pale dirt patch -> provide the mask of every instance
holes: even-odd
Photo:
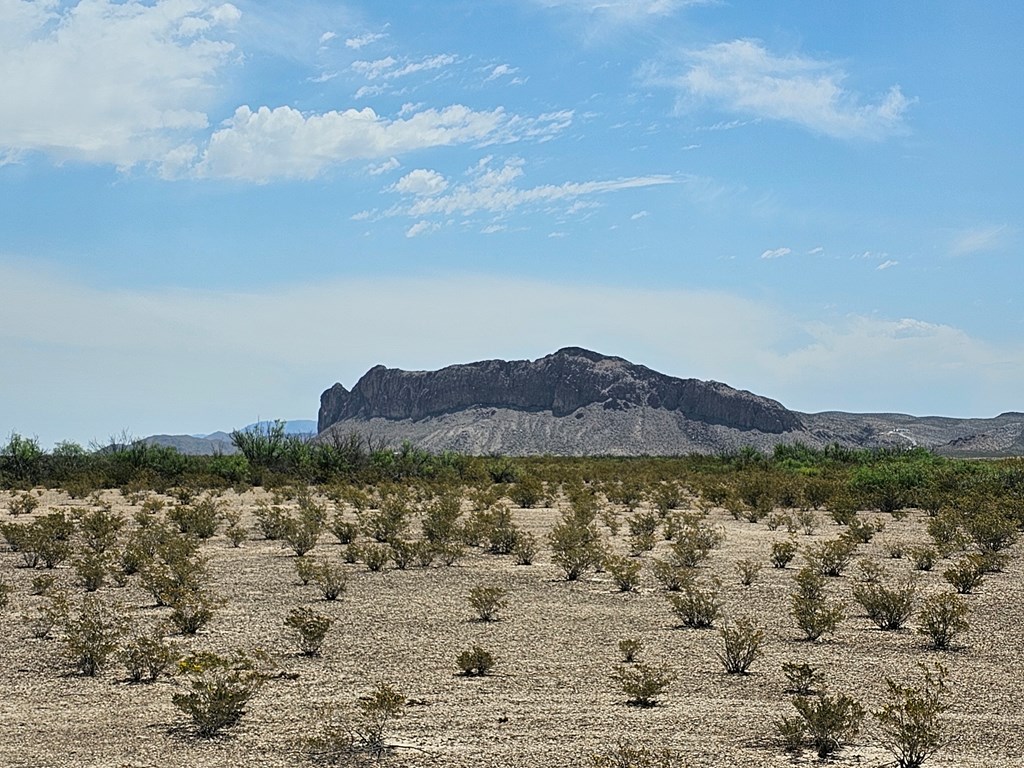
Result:
[[[855,567],[828,587],[848,604],[848,616],[835,636],[820,644],[803,643],[788,613],[793,569],[776,570],[767,562],[771,542],[788,534],[737,520],[718,509],[709,518],[726,530],[726,542],[700,571],[721,578],[726,615],[750,615],[767,627],[770,642],[747,676],[727,676],[716,657],[718,632],[677,629],[663,592],[646,567],[639,593],[618,594],[607,574],[592,574],[578,583],[565,582],[543,548],[532,567],[473,550],[455,566],[369,572],[363,565],[349,565],[348,591],[335,603],[323,601],[314,586],[299,586],[290,549],[257,536],[234,550],[221,534],[204,544],[216,593],[228,601],[204,631],[194,638],[177,638],[185,650],[262,648],[274,654],[282,671],[298,677],[269,680],[237,727],[210,741],[195,740],[170,698],[181,682],[168,677],[153,685],[128,685],[114,666],[92,680],[73,675],[58,640],[33,640],[19,615],[41,602],[27,590],[35,572],[20,568],[20,555],[0,552],[0,576],[17,588],[0,617],[0,765],[20,767],[297,766],[307,764],[296,744],[315,728],[321,704],[348,705],[378,681],[390,682],[411,700],[390,734],[399,748],[386,762],[395,766],[567,768],[588,764],[587,755],[622,740],[681,751],[688,767],[812,765],[811,758],[793,759],[774,745],[772,721],[793,711],[784,691],[783,661],[806,661],[825,670],[832,691],[851,693],[868,708],[880,704],[886,675],[909,679],[916,663],[940,660],[949,668],[953,707],[946,717],[950,742],[928,765],[942,767],[1024,766],[1024,568],[1016,556],[1003,573],[988,576],[979,593],[969,596],[971,627],[957,653],[932,654],[912,629],[887,634],[874,628],[850,597]],[[626,636],[643,639],[642,661],[667,664],[679,675],[656,708],[628,708],[610,673],[619,660],[617,642]],[[303,604],[336,618],[321,658],[298,657],[282,623],[290,608]],[[924,514],[915,512],[900,522],[885,517],[886,530],[858,553],[875,557],[893,572],[910,571],[911,562],[886,557],[885,540],[925,541]],[[496,623],[475,622],[467,598],[470,587],[483,583],[506,587],[509,603]],[[139,622],[154,622],[168,611],[157,608],[133,580],[127,588],[104,587],[99,594],[120,601]],[[493,675],[475,680],[456,676],[455,656],[476,643],[493,652],[497,662]],[[835,760],[840,765],[881,766],[891,761],[874,741],[870,719],[861,737]],[[516,522],[543,540],[559,514],[553,509],[515,510]],[[266,493],[224,495],[252,531],[254,503]],[[741,586],[734,563],[748,557],[766,564],[752,587]],[[947,590],[944,559],[921,578],[923,591]],[[61,493],[47,491],[36,514],[77,505]],[[796,536],[801,545],[834,537],[841,529],[822,514],[822,526],[814,536]],[[341,560],[341,548],[328,532],[311,554]],[[104,498],[127,515],[133,510],[119,493],[107,492]],[[625,525],[613,542],[617,551],[627,552]],[[74,573],[63,565],[56,575],[70,585]]]

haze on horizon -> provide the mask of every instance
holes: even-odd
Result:
[[[476,4],[301,0],[289,5],[252,1],[12,0],[0,6],[0,433],[103,443],[111,434],[203,433],[277,417],[314,418],[320,392],[338,380],[350,387],[373,364],[419,370],[489,358],[534,359],[571,344],[614,355],[674,376],[718,380],[805,412],[832,410],[985,417],[1024,409],[1024,313],[1020,304],[1024,145],[1019,139],[1022,5],[1011,0],[836,4],[731,4],[722,0],[510,0]]]

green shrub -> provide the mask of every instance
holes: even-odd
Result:
[[[624,742],[619,742],[617,746],[590,754],[591,768],[680,768],[684,765],[679,755],[668,749],[653,751],[644,746],[632,746]]]
[[[303,750],[311,760],[331,764],[359,764],[362,758],[380,761],[390,749],[385,736],[392,720],[401,715],[405,700],[404,696],[387,684],[378,683],[372,694],[360,698],[356,703],[356,717],[335,717],[335,707],[329,707],[317,734],[304,741]]]
[[[815,750],[819,758],[823,759],[838,751],[847,743],[858,734],[865,714],[863,707],[855,700],[844,694],[832,696],[826,694],[815,698],[797,696],[790,701],[796,709],[802,725],[801,742],[810,746]],[[784,719],[777,724],[777,728],[782,738],[793,740],[798,729],[795,723]]]
[[[654,576],[666,590],[674,592],[680,591],[684,585],[690,583],[693,579],[693,569],[681,565],[676,562],[665,561],[653,558],[651,565]]]
[[[484,676],[493,668],[494,664],[493,656],[487,651],[479,646],[473,646],[472,649],[461,652],[458,656],[456,660],[457,665],[464,676]]]
[[[908,577],[895,584],[891,585],[879,582],[856,584],[853,588],[853,597],[863,608],[871,620],[883,631],[892,631],[900,629],[911,616],[914,600],[917,593],[917,584],[913,578]]]
[[[266,540],[278,540],[283,539],[288,530],[290,517],[281,506],[271,506],[262,501],[257,504],[254,514],[256,518],[257,526]]]
[[[925,668],[923,681],[917,686],[902,685],[889,678],[885,679],[890,700],[872,713],[882,733],[879,739],[884,747],[895,757],[898,768],[918,768],[944,744],[940,715],[949,708],[944,699],[948,689],[945,684],[945,671],[940,665],[934,673]]]
[[[619,650],[622,655],[625,662],[630,663],[634,662],[643,646],[642,640],[633,638],[619,640],[618,645]]]
[[[12,516],[26,515],[32,513],[39,505],[39,499],[34,495],[27,491],[20,492],[22,493],[13,494],[9,504],[9,511]]]
[[[346,520],[343,515],[339,513],[334,518],[330,526],[330,530],[337,539],[340,544],[347,545],[353,542],[356,538],[358,534],[358,527],[356,524]]]
[[[511,486],[508,492],[509,497],[516,506],[522,508],[531,508],[539,504],[544,496],[544,487],[542,482],[530,473],[520,477],[518,482]]]
[[[76,574],[76,582],[88,592],[96,592],[104,583],[109,565],[109,561],[106,556],[91,549],[87,550],[74,560],[72,564]]]
[[[155,633],[138,635],[117,653],[118,660],[126,669],[130,681],[134,683],[155,682],[171,665],[177,657],[178,651],[176,646],[165,641],[161,634]]]
[[[298,607],[293,609],[284,620],[285,626],[294,630],[301,655],[308,656],[318,656],[323,643],[333,622],[331,618],[307,608]]]
[[[718,629],[723,642],[723,649],[718,652],[718,657],[728,674],[745,674],[755,659],[761,654],[766,638],[765,631],[751,619],[744,617],[736,620],[733,624]]]
[[[311,569],[311,579],[318,587],[326,601],[335,601],[347,589],[347,575],[342,567],[325,559],[316,560]]]
[[[847,529],[844,535],[859,544],[865,544],[870,543],[875,534],[882,531],[885,527],[883,522],[876,520],[867,521],[854,517],[847,525]]]
[[[172,609],[169,620],[182,635],[194,635],[212,619],[215,609],[224,603],[213,597],[204,589],[187,589],[176,593],[169,604]]]
[[[740,579],[742,586],[751,586],[756,579],[761,569],[761,564],[749,559],[745,559],[737,562],[735,567]]]
[[[373,572],[378,572],[382,570],[391,558],[391,551],[389,546],[384,544],[375,544],[371,543],[364,546],[359,549],[362,558],[368,569]]]
[[[997,508],[986,508],[965,516],[964,526],[967,534],[982,554],[1000,552],[1015,543],[1018,533],[1018,522]]]
[[[10,600],[10,596],[13,591],[13,587],[5,580],[0,579],[0,611],[9,605]]]
[[[233,548],[238,548],[248,537],[248,532],[245,527],[241,524],[241,518],[238,512],[234,511],[229,511],[224,513],[223,517],[227,524],[225,528],[224,533]]]
[[[124,526],[123,518],[113,513],[108,508],[101,508],[96,510],[76,510],[73,515],[79,534],[85,547],[97,554],[102,554],[116,544],[118,534]]]
[[[283,534],[284,539],[298,557],[302,557],[317,545],[322,529],[322,517],[314,510],[301,510],[296,518],[288,517]]]
[[[786,692],[802,696],[812,695],[822,688],[824,683],[823,677],[817,669],[806,663],[783,662],[782,670],[787,682]]]
[[[809,510],[801,510],[796,514],[795,521],[804,534],[809,536],[814,534],[819,526],[819,518],[815,513]]]
[[[235,725],[244,714],[246,705],[259,690],[266,679],[259,667],[259,659],[237,651],[229,657],[211,653],[195,653],[178,663],[178,669],[190,688],[188,692],[172,694],[172,704],[190,717],[197,736],[204,738],[212,737],[224,729]]]
[[[619,591],[628,592],[636,590],[640,580],[641,562],[635,559],[619,555],[610,555],[605,559],[604,566],[606,570],[611,576]]]
[[[531,565],[539,549],[537,540],[533,533],[527,531],[521,533],[517,539],[513,550],[516,560],[516,565]]]
[[[828,601],[825,594],[825,578],[813,568],[808,566],[801,569],[795,577],[796,591],[791,594],[791,612],[798,626],[804,633],[806,641],[815,641],[824,634],[833,632],[844,617],[842,605]]]
[[[214,536],[221,516],[221,503],[215,498],[208,496],[194,503],[178,505],[167,513],[167,518],[177,526],[180,533],[196,537],[201,540],[209,539]]]
[[[684,584],[680,592],[672,592],[668,594],[668,598],[674,612],[679,618],[683,626],[696,629],[712,627],[720,612],[719,591],[721,585],[719,580],[713,577],[706,588],[702,588],[694,581]]]
[[[479,585],[472,588],[469,593],[469,601],[471,606],[476,612],[479,621],[487,622],[496,620],[498,611],[506,607],[507,603],[505,599],[507,591],[500,587]]]
[[[604,557],[604,547],[599,533],[593,523],[585,524],[573,519],[565,518],[555,525],[549,535],[549,544],[552,550],[552,560],[564,573],[566,579],[571,581],[579,579],[585,572],[601,563]]]
[[[656,706],[658,699],[675,678],[674,673],[663,667],[655,667],[642,663],[637,663],[630,666],[619,666],[613,673],[613,679],[619,683],[623,692],[627,695],[627,704],[644,708]]]
[[[817,547],[808,547],[805,553],[806,562],[819,573],[826,576],[839,577],[851,561],[856,550],[856,543],[849,538],[841,537],[829,541],[823,542]]]
[[[418,543],[399,539],[391,540],[389,545],[391,558],[398,570],[405,570],[416,561],[419,551]]]
[[[980,558],[974,555],[968,555],[943,572],[944,578],[961,594],[970,594],[982,583],[985,573],[982,567]]]
[[[770,560],[773,566],[778,569],[785,569],[794,558],[797,552],[798,546],[794,540],[788,539],[789,540],[776,541],[772,543]]]
[[[917,546],[909,548],[909,553],[915,569],[923,571],[930,571],[938,557],[936,550],[928,546]]]
[[[969,627],[967,616],[968,609],[964,600],[956,595],[948,593],[940,593],[926,599],[918,615],[919,627],[917,632],[930,638],[932,649],[942,651],[950,648],[956,635],[966,631]]]
[[[65,644],[68,656],[82,675],[95,676],[117,650],[122,637],[128,628],[122,607],[110,604],[93,595],[85,595],[77,613],[73,613],[65,607],[57,621],[63,631]]]

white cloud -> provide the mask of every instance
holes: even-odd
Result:
[[[408,228],[405,235],[408,238],[413,238],[425,233],[435,231],[440,228],[437,223],[426,221],[419,221]]]
[[[319,42],[322,45],[324,45],[337,37],[336,33],[332,31],[327,31],[320,35]]]
[[[518,68],[512,67],[506,64],[501,64],[492,68],[492,69],[485,81],[488,82],[504,77],[512,75],[519,71]]]
[[[358,50],[379,41],[387,36],[385,33],[365,33],[365,34],[350,38],[345,40],[345,44],[349,49]]]
[[[408,173],[393,185],[392,189],[402,194],[423,195],[429,196],[439,194],[448,187],[448,182],[442,174],[426,169],[417,169]]]
[[[895,260],[886,260],[877,266],[876,269],[878,271],[886,270],[891,268],[899,264],[899,262]]]
[[[501,108],[481,113],[459,104],[440,109],[427,109],[400,119],[388,119],[367,108],[306,115],[290,107],[252,109],[247,106],[239,107],[225,126],[215,132],[192,173],[200,177],[230,178],[264,183],[276,178],[311,179],[333,165],[347,161],[386,158],[419,149],[470,143],[481,144],[543,138],[556,134],[571,122],[571,113],[558,113],[531,118],[507,114]]]
[[[368,173],[373,176],[382,175],[397,169],[401,167],[401,163],[394,157],[391,157],[382,163],[370,166],[367,170]]]
[[[824,253],[824,247],[820,246],[816,246],[808,251],[808,255],[820,255]]]
[[[165,431],[200,431],[244,425],[258,416],[312,417],[320,392],[338,380],[349,386],[375,363],[421,370],[473,359],[538,357],[570,343],[625,357],[673,375],[717,380],[773,397],[799,410],[901,411],[962,416],[989,415],[1019,407],[1019,383],[1024,377],[1024,348],[1018,342],[989,343],[950,326],[909,318],[845,317],[811,320],[795,317],[790,309],[721,292],[669,289],[662,290],[452,274],[432,278],[356,277],[261,289],[255,292],[109,288],[84,283],[34,265],[15,266],[0,260],[0,332],[7,365],[19,375],[0,377],[0,435],[16,429],[44,440],[104,438],[125,428],[142,435]],[[515,312],[494,312],[496,297],[515,297]],[[76,398],[67,399],[67,371],[74,371]],[[360,334],[337,334],[338,328],[359,326]]]
[[[756,40],[736,40],[685,52],[690,66],[683,74],[674,76],[650,75],[651,82],[676,88],[691,103],[711,102],[726,110],[763,119],[791,122],[818,133],[837,138],[877,140],[905,130],[904,117],[911,100],[904,96],[899,86],[895,85],[873,103],[865,103],[859,95],[844,88],[845,73],[836,63],[798,55],[776,56]],[[733,122],[719,126],[734,127]]]
[[[1006,245],[1010,234],[1009,226],[1003,225],[979,227],[958,232],[954,237],[949,248],[951,255],[956,256],[965,256],[1000,249]]]
[[[234,46],[227,38],[230,27],[242,16],[235,6],[202,0],[162,0],[152,3],[85,0],[66,6],[50,0],[35,2],[0,2],[0,153],[43,152],[60,161],[65,159],[114,164],[123,169],[142,163],[160,163],[166,154],[208,125],[206,110],[218,75],[233,55]]]
[[[366,61],[358,60],[352,63],[351,68],[370,80],[382,79],[387,80],[396,79],[420,72],[441,69],[457,62],[457,56],[446,54],[442,54],[424,58],[418,61],[402,63],[390,56],[374,61]]]
[[[649,211],[641,210],[631,215],[630,219],[635,221],[650,216]]]
[[[635,23],[647,20],[671,15],[685,7],[706,4],[709,0],[533,0],[539,5],[550,8],[563,8],[576,12],[604,18],[621,23]]]
[[[776,249],[765,250],[760,256],[761,259],[777,259],[788,255],[792,252],[790,248],[785,247],[775,248]]]
[[[507,159],[500,167],[493,164],[493,158],[487,157],[469,171],[467,180],[447,187],[443,194],[419,192],[412,188],[394,190],[408,193],[413,199],[406,204],[392,208],[389,215],[405,215],[419,219],[429,216],[469,216],[480,213],[506,214],[523,207],[563,203],[567,209],[582,198],[614,192],[673,183],[675,179],[662,175],[620,178],[612,180],[573,182],[522,188],[517,182],[524,176],[522,159]]]

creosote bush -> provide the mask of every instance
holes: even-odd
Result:
[[[777,731],[787,749],[793,751],[799,751],[808,746],[814,749],[818,757],[823,759],[838,751],[859,733],[865,714],[863,707],[855,700],[844,694],[834,696],[826,694],[819,697],[794,697],[791,701],[798,715],[775,722]]]
[[[817,669],[806,663],[784,662],[782,666],[782,670],[787,682],[785,692],[807,697],[816,693],[824,686],[824,677]]]
[[[136,636],[117,653],[118,660],[126,669],[129,679],[132,683],[155,682],[176,660],[178,653],[177,645],[166,641],[160,632],[151,632]]]
[[[854,598],[862,607],[873,622],[883,631],[892,631],[900,629],[911,616],[915,597],[917,593],[917,582],[909,576],[891,585],[879,581],[856,584],[853,588]]]
[[[479,585],[472,588],[469,593],[469,601],[471,606],[476,612],[478,621],[488,622],[496,620],[498,611],[507,606],[506,596],[508,591],[500,587]]]
[[[590,768],[681,768],[684,764],[679,755],[669,749],[653,750],[641,745],[635,747],[621,740],[615,747],[606,749],[592,754]]]
[[[941,593],[925,599],[918,616],[918,632],[930,639],[932,650],[943,651],[951,649],[955,636],[969,629],[967,617],[968,608],[965,601],[956,595],[948,593]]]
[[[605,559],[604,568],[610,574],[619,591],[628,592],[636,590],[640,580],[641,562],[636,559],[619,555],[610,555]]]
[[[335,765],[358,765],[363,760],[381,761],[391,748],[387,741],[387,734],[393,720],[401,716],[406,697],[388,684],[379,682],[371,694],[361,697],[355,704],[356,713],[352,716],[339,715],[338,707],[332,706],[325,708],[317,734],[303,741],[301,750],[314,762]]]
[[[613,679],[619,683],[623,692],[627,695],[627,704],[643,708],[652,707],[656,705],[661,695],[675,678],[674,673],[663,667],[656,667],[641,663],[637,663],[630,666],[618,666],[613,673]]]
[[[968,555],[943,572],[943,577],[961,594],[970,594],[982,583],[985,574],[980,557],[976,555]]]
[[[679,618],[683,626],[695,629],[709,628],[713,626],[720,613],[719,591],[722,583],[716,578],[712,577],[707,586],[703,588],[693,581],[684,584],[679,592],[669,592],[668,598],[674,612]]]
[[[471,649],[463,651],[459,654],[456,660],[457,665],[463,676],[482,676],[487,674],[494,666],[494,660],[492,654],[488,651],[479,646],[473,646]]]
[[[742,586],[751,586],[756,579],[761,569],[761,564],[749,559],[745,559],[737,562],[735,567],[740,579]]]
[[[723,647],[717,654],[725,669],[728,674],[746,674],[753,661],[761,654],[766,638],[766,631],[749,618],[743,617],[719,629],[719,634],[723,642]]]
[[[641,640],[634,638],[621,639],[618,643],[618,648],[623,657],[623,660],[627,663],[631,663],[635,661],[643,645]]]
[[[81,674],[88,676],[96,675],[117,650],[128,626],[122,607],[108,603],[95,595],[86,595],[77,611],[71,612],[65,603],[54,603],[63,609],[56,622],[62,630],[68,655]]]
[[[294,631],[297,644],[302,655],[307,656],[318,656],[327,634],[333,622],[331,618],[307,608],[298,607],[293,609],[284,620],[284,625]]]
[[[196,735],[203,738],[212,737],[224,729],[235,725],[245,712],[245,707],[262,686],[267,677],[260,667],[267,661],[259,652],[252,655],[237,651],[228,656],[205,652],[192,654],[178,663],[178,670],[182,679],[188,682],[189,691],[172,694],[172,703],[191,719]]]
[[[812,567],[807,566],[801,569],[795,577],[796,591],[791,594],[791,612],[798,626],[803,632],[806,640],[815,641],[825,634],[833,632],[845,616],[842,605],[828,600],[825,591],[825,578]]]
[[[887,678],[888,701],[872,713],[881,731],[880,742],[895,757],[898,768],[918,768],[944,744],[940,715],[949,708],[945,700],[947,689],[945,682],[946,671],[941,665],[933,671],[923,666],[923,679],[918,686],[904,685]]]
[[[791,539],[787,540],[772,542],[770,559],[774,568],[785,569],[794,558],[798,549],[797,543]]]

